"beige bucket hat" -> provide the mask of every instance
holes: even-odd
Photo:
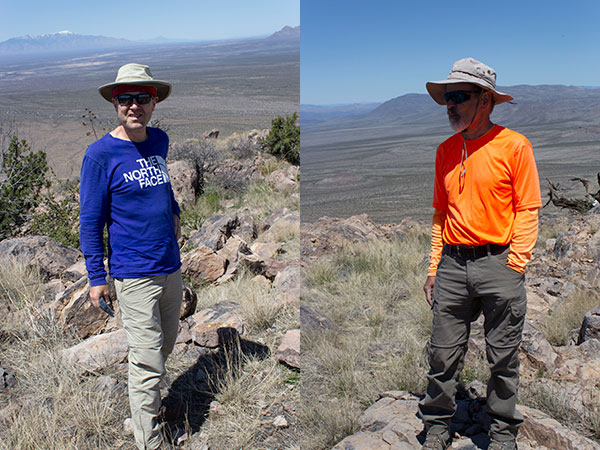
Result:
[[[119,68],[115,82],[103,85],[98,88],[100,95],[109,102],[112,102],[112,92],[115,87],[125,84],[129,85],[146,86],[154,87],[157,91],[158,103],[164,100],[171,94],[172,86],[169,82],[154,79],[148,66],[135,63],[130,63],[124,65]]]
[[[473,58],[469,57],[456,61],[453,65],[452,70],[446,80],[436,81],[426,83],[426,88],[431,97],[440,105],[445,105],[444,93],[446,93],[446,86],[450,84],[463,83],[471,83],[479,86],[491,92],[494,98],[495,105],[513,100],[513,97],[505,93],[500,92],[496,90],[496,72],[492,68]]]

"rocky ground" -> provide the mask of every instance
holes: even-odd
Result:
[[[589,310],[570,333],[567,342],[551,345],[544,333],[549,327],[549,318],[569,310],[571,298],[582,295],[593,305],[599,305],[598,292],[600,285],[600,214],[590,213],[584,215],[550,216],[542,217],[538,242],[527,272],[528,313],[521,351],[522,392],[537,393],[535,404],[539,404],[563,420],[562,425],[545,413],[525,406],[519,406],[526,419],[519,437],[519,448],[544,449],[597,449],[600,445],[576,431],[585,428],[584,434],[593,435],[594,423],[598,423],[598,385],[600,366],[600,306]],[[422,425],[415,415],[418,396],[405,392],[387,392],[359,418],[360,431],[334,446],[335,450],[418,449],[422,442]],[[303,224],[302,253],[308,262],[318,260],[319,256],[336,250],[347,244],[400,237],[410,229],[427,226],[411,220],[395,225],[376,225],[365,214],[342,220],[324,217],[312,224]],[[484,408],[485,385],[477,379],[463,389],[454,425],[456,436],[452,449],[486,449],[488,444],[485,432],[489,424]],[[481,317],[473,326],[468,357],[484,358],[485,348]],[[302,310],[302,323],[314,327],[331,327],[326,315],[312,310]]]
[[[189,449],[214,450],[244,448],[280,449],[298,449],[295,430],[297,426],[296,410],[300,339],[298,314],[301,273],[301,265],[298,252],[299,222],[298,168],[254,151],[244,159],[222,158],[216,170],[189,159],[170,162],[169,168],[176,197],[184,208],[192,207],[203,184],[217,180],[233,180],[244,185],[259,181],[275,192],[284,192],[293,208],[272,209],[266,216],[245,205],[225,205],[222,212],[206,219],[198,230],[187,230],[182,257],[185,293],[180,315],[180,329],[176,346],[169,364],[169,377],[162,389],[165,427],[172,440]],[[126,405],[126,362],[128,346],[120,318],[118,301],[114,303],[116,314],[112,319],[88,301],[89,288],[82,254],[78,250],[64,246],[45,236],[25,236],[0,242],[0,256],[33,269],[42,279],[41,293],[47,301],[43,308],[77,344],[60,350],[62,361],[87,378],[96,377],[114,405]],[[260,423],[245,444],[224,444],[203,430],[228,419],[232,406],[218,402],[220,392],[240,379],[253,378],[255,391],[269,385],[277,392],[259,392],[252,408],[260,410]],[[0,361],[0,434],[7,429],[30,404],[9,394],[20,385],[19,372],[9,361]],[[132,440],[128,421],[124,420],[121,436],[109,448],[130,449]],[[227,298],[229,286],[242,282],[248,298]],[[246,145],[255,148],[257,132],[248,133]],[[204,298],[219,290],[225,294],[208,304]],[[8,309],[1,312],[17,320],[21,312]],[[264,173],[265,164],[281,168]],[[240,396],[252,397],[252,392],[241,392]],[[1,330],[4,340],[11,330]]]

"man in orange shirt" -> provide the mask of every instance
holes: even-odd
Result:
[[[489,450],[512,450],[517,448],[516,436],[523,419],[516,406],[519,377],[519,349],[526,311],[524,272],[537,238],[538,210],[541,205],[539,181],[531,144],[520,134],[492,123],[490,117],[494,105],[512,100],[512,96],[496,91],[496,75],[493,69],[471,57],[456,61],[447,80],[426,83],[429,94],[439,105],[446,105],[451,128],[457,133],[437,147],[433,205],[434,209],[429,273],[424,288],[427,300],[433,310],[433,324],[430,342],[428,385],[426,396],[419,405],[419,413],[424,422],[427,433],[423,450],[446,450],[451,443],[450,420],[456,409],[455,396],[470,331],[470,324],[483,310],[487,357],[491,372],[487,393],[487,412],[491,419]]]

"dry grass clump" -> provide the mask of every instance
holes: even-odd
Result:
[[[553,309],[542,325],[542,331],[547,339],[552,345],[559,346],[567,345],[572,337],[576,335],[580,328],[585,313],[597,306],[598,302],[597,296],[592,292],[580,289],[577,289],[567,297],[561,300]]]
[[[430,333],[431,317],[421,289],[427,273],[424,260],[429,244],[427,234],[414,231],[401,240],[349,244],[334,255],[322,257],[307,267],[307,276],[302,303],[329,317],[336,327],[330,330],[302,330],[302,359],[303,367],[301,420],[302,424],[302,449],[327,449],[355,430],[359,414],[374,402],[382,391],[393,389],[403,389],[415,392],[424,391],[427,367],[424,349]]]
[[[64,333],[50,310],[45,307],[40,279],[36,272],[13,260],[4,259],[0,265],[0,304],[3,311],[0,332],[2,339],[0,360],[14,372],[17,384],[0,395],[0,442],[11,450],[60,448],[67,450],[110,449],[121,433],[121,426],[126,408],[122,398],[110,394],[110,389],[102,387],[102,380],[96,377],[84,377],[61,357],[61,350],[73,344],[74,338]]]
[[[275,211],[285,208],[292,210],[299,210],[299,196],[297,192],[284,190],[278,191],[269,186],[265,181],[258,181],[249,185],[241,197],[236,207],[248,207],[255,219],[260,219],[265,217]]]
[[[211,381],[215,391],[215,399],[219,405],[211,414],[204,426],[202,432],[210,448],[221,449],[242,450],[264,447],[263,443],[270,435],[275,427],[272,422],[276,416],[281,414],[285,416],[283,402],[298,401],[299,392],[289,370],[272,360],[263,360],[251,358],[231,358],[222,373],[213,375]],[[294,429],[280,430],[277,440],[286,444],[286,447],[277,445],[277,448],[298,448]]]

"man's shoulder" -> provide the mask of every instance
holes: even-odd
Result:
[[[159,128],[151,127],[147,127],[148,135],[150,136],[151,140],[156,140],[160,141],[165,140],[168,142],[169,138],[166,132]]]
[[[107,134],[102,137],[89,145],[85,153],[85,157],[97,159],[97,160],[105,158],[108,153],[109,155],[112,145],[112,138],[108,132]]]
[[[497,138],[505,139],[510,141],[515,144],[520,144],[524,145],[531,146],[531,144],[527,138],[522,134],[518,132],[511,129],[505,127],[499,126],[501,131],[497,134]]]

